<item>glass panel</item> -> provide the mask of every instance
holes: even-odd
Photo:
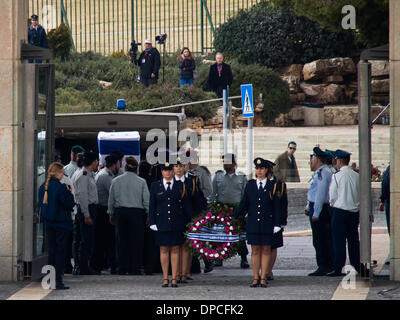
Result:
[[[48,104],[49,82],[49,71],[48,67],[38,67],[39,79],[37,97],[37,129],[36,158],[37,174],[36,181],[36,187],[35,185],[36,195],[34,201],[34,209],[36,214],[36,218],[34,222],[34,226],[35,256],[40,256],[46,252],[45,233],[43,220],[38,209],[38,195],[39,187],[45,182],[47,169],[46,156],[47,140],[46,140]]]

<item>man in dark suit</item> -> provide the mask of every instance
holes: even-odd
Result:
[[[223,90],[227,88],[227,86],[231,86],[233,79],[233,77],[230,65],[223,62],[223,57],[222,53],[216,53],[216,63],[211,66],[209,74],[208,83],[211,90],[215,92],[219,98],[223,98]]]

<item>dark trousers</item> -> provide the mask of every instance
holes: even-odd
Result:
[[[334,270],[338,273],[342,272],[342,268],[345,266],[346,258],[346,239],[347,243],[350,263],[358,273],[360,270],[360,246],[358,229],[359,223],[359,213],[351,212],[335,208],[333,208],[332,221],[332,232],[334,255]]]
[[[80,234],[79,253],[79,258],[80,274],[88,274],[90,269],[90,262],[92,259],[94,248],[95,235],[96,213],[96,205],[94,204],[89,205],[89,210],[90,216],[93,221],[93,225],[88,225],[85,223],[85,219],[83,215],[79,209],[78,215],[81,215],[79,219]]]
[[[390,201],[385,201],[385,211],[387,227],[389,235],[390,235]]]
[[[143,78],[141,75],[140,81],[145,87],[149,87],[150,85],[157,84],[158,80],[157,78]]]
[[[80,270],[79,255],[79,250],[81,239],[81,220],[83,219],[83,215],[80,213],[78,208],[78,212],[75,217],[75,222],[73,226],[73,236],[72,253],[74,261],[74,270]]]
[[[66,257],[65,266],[65,270],[68,270],[69,272],[72,270],[71,259],[73,256],[72,252],[73,242],[73,231],[68,230],[67,232],[66,239]]]
[[[249,252],[248,253],[248,249],[245,241],[240,241],[239,244],[238,251],[238,255],[242,256],[240,257],[242,258],[246,258]]]
[[[331,229],[331,209],[328,204],[324,204],[319,217],[319,221],[312,221],[312,217],[314,212],[314,203],[310,202],[310,206],[309,217],[312,231],[313,245],[315,249],[316,253],[316,258],[318,267],[322,269],[327,269],[331,270],[333,265],[333,249]]]
[[[110,223],[109,218],[110,217],[107,212],[107,208],[98,204],[96,214],[95,239],[94,251],[91,263],[91,265],[95,270],[99,271],[103,270],[106,265],[110,267],[113,272],[116,268],[116,257],[115,250],[116,252],[115,233],[115,227]]]
[[[48,251],[49,252],[48,259],[48,264],[55,267],[56,273],[56,284],[63,284],[63,276],[65,264],[66,257],[67,251],[66,253],[67,236],[68,230],[62,228],[56,227],[47,227]]]
[[[115,214],[116,228],[118,229],[119,239],[118,238],[119,260],[119,273],[133,272],[137,272],[143,264],[144,238],[146,215],[144,209],[134,208],[115,208]]]
[[[147,227],[145,228],[144,237],[144,269],[146,274],[156,273],[160,273],[162,272],[160,260],[160,251],[159,246],[156,245],[154,235],[154,231],[153,231]]]

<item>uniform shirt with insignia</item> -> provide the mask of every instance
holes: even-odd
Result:
[[[331,181],[332,173],[325,164],[314,172],[312,181],[310,182],[310,186],[308,192],[308,201],[314,203],[314,212],[313,216],[318,218],[322,210],[324,204],[329,204],[329,188]]]
[[[210,173],[205,169],[202,166],[198,166],[197,168],[189,170],[189,174],[199,177],[200,187],[201,191],[202,191],[205,198],[207,198],[212,194],[213,190]]]
[[[115,176],[114,175],[108,168],[104,168],[99,171],[95,177],[95,181],[96,183],[99,201],[99,205],[106,207],[108,206],[108,203],[109,193],[112,181]]]
[[[145,209],[146,213],[150,212],[149,211],[149,202],[150,196],[146,181],[135,173],[127,171],[122,175],[117,177],[112,180],[109,196],[108,205],[108,214],[113,217],[115,208],[121,208],[119,207],[130,208],[134,208]]]
[[[90,217],[89,209],[89,205],[98,203],[98,196],[96,183],[94,177],[94,173],[86,170],[86,168],[82,168],[77,171],[73,176],[72,182],[73,182],[75,189],[75,195],[77,203],[80,205],[80,208],[85,218]]]
[[[329,191],[330,199],[330,203],[332,207],[352,212],[359,212],[359,174],[352,169],[348,166],[343,166],[337,173],[333,175]]]
[[[65,175],[71,179],[72,179],[73,174],[79,169],[76,162],[72,161],[69,164],[64,167],[64,171]]]
[[[232,175],[227,174],[225,170],[218,170],[215,174],[212,183],[213,191],[210,197],[210,202],[217,201],[228,203],[239,203],[243,197],[244,191],[247,181],[246,175],[244,173],[235,171]]]

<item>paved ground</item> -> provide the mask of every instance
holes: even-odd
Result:
[[[65,281],[72,289],[65,291],[45,291],[41,289],[39,283],[0,283],[0,299],[7,299],[17,292],[13,299],[33,299],[56,300],[110,300],[114,299],[123,300],[174,300],[178,299],[187,300],[216,300],[220,299],[235,300],[303,300],[356,299],[400,299],[400,289],[379,294],[382,291],[400,286],[394,282],[389,282],[386,276],[375,279],[371,288],[363,289],[358,282],[356,291],[340,290],[342,278],[314,277],[308,277],[307,274],[316,268],[315,259],[315,254],[310,236],[291,236],[284,239],[285,245],[280,249],[274,272],[275,278],[267,289],[259,288],[252,289],[248,286],[252,278],[252,273],[251,269],[244,270],[239,268],[239,258],[235,257],[224,263],[224,267],[216,268],[211,273],[195,275],[194,280],[177,288],[161,288],[161,275],[143,276],[113,276],[109,275],[95,276],[66,276]],[[372,254],[374,259],[378,260],[377,274],[388,275],[388,266],[382,266],[387,257],[389,244],[387,234],[382,234],[382,227],[378,234],[374,234]],[[289,222],[285,232],[292,232],[309,229],[308,219],[303,215],[294,215],[289,217]],[[385,226],[384,214],[375,217],[374,227],[381,227]],[[28,284],[25,290],[17,291]]]

